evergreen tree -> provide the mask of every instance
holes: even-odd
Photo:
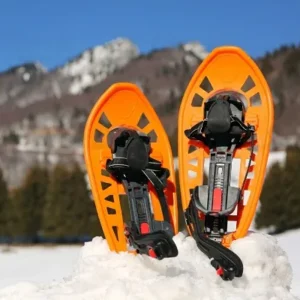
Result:
[[[89,217],[88,232],[90,237],[100,236],[104,237],[104,234],[101,225],[100,219],[99,219],[97,211],[95,202],[93,198],[92,191],[91,192],[90,188],[87,188],[90,201],[89,200],[89,204],[90,212]]]
[[[300,227],[300,195],[299,190],[300,174],[299,170],[300,166],[300,148],[297,146],[292,146],[287,148],[286,153],[286,157],[285,166],[283,174],[282,187],[281,200],[284,204],[285,209],[281,214],[281,218],[283,218],[287,221],[281,226],[280,231],[283,231]]]
[[[1,239],[5,238],[9,235],[9,231],[8,224],[10,217],[10,209],[9,204],[10,204],[8,191],[7,184],[3,176],[3,172],[0,168],[0,235]]]
[[[277,163],[272,166],[266,177],[262,192],[260,201],[261,207],[256,216],[256,226],[259,228],[273,227],[273,233],[279,233],[290,229],[299,228],[300,226],[300,195],[299,190],[300,174],[299,170],[300,166],[300,147],[293,146],[286,149],[286,158],[283,168]]]
[[[69,171],[65,167],[61,165],[57,165],[51,173],[49,185],[45,203],[44,208],[43,215],[42,234],[45,239],[51,239],[54,243],[57,239],[65,237],[65,228],[67,227],[68,217],[69,212],[71,208],[71,203],[69,203],[68,197],[70,177]]]
[[[274,163],[270,168],[265,180],[260,199],[260,208],[257,213],[255,218],[256,226],[259,229],[265,227],[269,227],[274,226],[279,228],[285,227],[287,215],[284,213],[285,209],[285,201],[282,201],[283,183],[282,184],[283,176],[283,169],[279,163]]]
[[[76,228],[73,228],[74,232],[73,234],[84,237],[92,237],[101,235],[102,233],[94,202],[90,197],[87,185],[85,178],[85,173],[81,169],[78,164],[75,164],[71,172],[71,179],[70,177],[72,187],[71,192],[71,196],[73,204],[73,211],[74,217],[78,220]]]
[[[42,213],[48,186],[49,178],[48,170],[46,168],[36,165],[29,170],[21,186],[12,193],[11,205],[10,209],[11,215],[11,221],[9,225],[12,237],[20,241],[27,241],[34,242],[38,238],[39,230],[41,229]]]
[[[70,170],[61,165],[57,165],[54,169],[51,178],[44,211],[43,235],[47,239],[55,241],[63,241],[76,242],[79,240],[86,239],[92,236],[101,234],[101,230],[94,205],[90,198],[84,173],[77,164],[74,164],[72,169]]]
[[[87,231],[88,235],[92,238],[96,236],[100,236],[104,237],[104,235],[99,218],[97,212],[94,201],[90,199],[88,205],[90,210],[88,223],[87,227]]]

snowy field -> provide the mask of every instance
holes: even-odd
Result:
[[[231,282],[225,282],[217,277],[206,256],[198,250],[193,239],[186,237],[181,233],[174,238],[179,250],[179,257],[159,261],[143,256],[134,256],[126,253],[118,254],[109,252],[105,239],[97,237],[83,246],[29,247],[11,247],[9,252],[4,246],[0,247],[0,300],[40,300],[44,299],[55,300],[98,300],[102,299],[109,300],[123,299],[138,300],[175,300],[179,299],[196,300],[246,300],[250,299],[265,300],[300,300],[300,259],[299,255],[300,239],[300,230],[295,230],[274,237],[259,233],[251,233],[243,239],[233,242],[231,249],[240,256],[244,264],[244,274],[242,278],[237,278]],[[283,161],[286,153],[278,152],[270,155],[269,166],[275,161]]]
[[[186,238],[181,233],[174,238],[179,250],[179,257],[157,261],[148,257],[131,255],[126,253],[116,254],[109,251],[105,240],[99,237],[81,247],[67,246],[48,248],[39,247],[25,248],[13,248],[11,252],[1,252],[0,257],[1,264],[0,273],[0,299],[19,300],[39,300],[43,299],[56,300],[64,299],[69,300],[98,300],[102,299],[109,300],[123,299],[138,300],[159,299],[216,300],[246,300],[250,299],[265,300],[291,300],[300,295],[300,261],[298,251],[300,244],[300,230],[281,235],[276,238],[260,233],[252,233],[247,237],[234,242],[231,248],[242,258],[244,265],[244,276],[231,282],[225,282],[217,277],[207,258],[198,250],[194,242],[190,237]],[[288,291],[291,285],[293,290]]]

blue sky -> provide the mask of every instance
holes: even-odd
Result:
[[[173,46],[183,42],[198,40],[209,50],[219,45],[230,44],[242,47],[253,57],[261,56],[267,51],[288,43],[300,43],[300,0],[254,0],[250,1],[236,0],[217,0],[211,1],[193,0],[145,0],[105,0],[49,0],[9,0],[0,2],[0,33],[1,37],[0,70],[28,61],[39,61],[48,68],[52,68],[63,63],[68,59],[89,47],[106,42],[120,36],[127,37],[137,44],[142,52],[147,52],[152,49],[168,46]]]

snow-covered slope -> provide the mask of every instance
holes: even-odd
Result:
[[[200,59],[203,60],[208,56],[209,52],[207,52],[204,46],[197,41],[187,43],[183,45],[183,49],[188,52],[190,52],[192,53]]]
[[[77,58],[66,64],[60,71],[64,76],[73,78],[69,91],[72,94],[77,94],[82,92],[86,88],[94,85],[100,82],[106,78],[116,70],[122,68],[134,58],[138,56],[139,52],[137,46],[127,39],[119,38],[102,45],[100,45],[85,51]]]
[[[297,299],[290,291],[292,279],[292,269],[287,256],[274,237],[258,233],[251,233],[248,237],[234,242],[231,247],[242,259],[244,263],[244,276],[231,282],[224,282],[216,275],[208,260],[197,248],[193,239],[181,233],[174,238],[179,250],[179,257],[159,261],[143,256],[135,256],[126,253],[118,254],[109,251],[106,241],[99,237],[88,243],[81,249],[80,258],[71,276],[59,282],[45,285],[23,282],[3,288],[0,292],[0,299],[18,300],[63,299],[114,300],[118,299],[129,300],[189,299],[218,300],[246,300],[250,299],[269,300],[288,300]]]

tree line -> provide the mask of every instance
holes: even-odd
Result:
[[[59,164],[50,169],[44,166],[39,165],[35,165],[30,168],[25,176],[23,181],[19,187],[9,190],[1,169],[0,170],[0,243],[32,244],[33,243],[76,243],[90,240],[96,236],[104,236],[97,213],[96,208],[86,181],[86,176],[84,172],[76,162],[68,166]],[[178,189],[179,224],[180,230],[184,230],[185,226],[184,219],[181,207],[181,200],[179,188],[178,172],[176,172],[176,182]],[[129,220],[129,205],[123,207],[123,214],[124,220]]]
[[[91,198],[85,178],[85,172],[75,163],[69,167],[62,165],[56,165],[53,169],[49,170],[48,168],[37,165],[30,169],[21,185],[17,188],[10,191],[4,179],[2,171],[0,171],[0,242],[5,243],[38,243],[42,242],[59,243],[74,243],[89,240],[96,236],[103,236],[103,234],[97,214],[94,202]]]
[[[300,179],[300,146],[289,146],[286,151],[286,157],[283,163],[274,163],[269,170],[266,177],[260,199],[260,205],[257,212],[255,222],[258,229],[266,228],[270,234],[278,234],[293,229],[300,228],[300,185],[299,187]]]
[[[96,209],[86,182],[85,172],[75,163],[70,166],[58,164],[50,170],[46,167],[36,165],[30,169],[21,185],[13,190],[9,190],[1,169],[0,172],[0,243],[75,243],[90,240],[96,236],[104,236],[97,213]],[[300,150],[298,146],[288,147],[285,161],[281,164],[277,162],[271,166],[267,174],[261,195],[259,207],[255,219],[256,229],[267,228],[269,232],[275,234],[296,228],[300,228],[300,194],[299,190],[300,174]],[[179,213],[179,230],[185,230],[185,224],[182,212],[180,192],[179,187],[178,172],[176,172],[177,190]],[[128,219],[129,211],[124,211],[124,219]]]

